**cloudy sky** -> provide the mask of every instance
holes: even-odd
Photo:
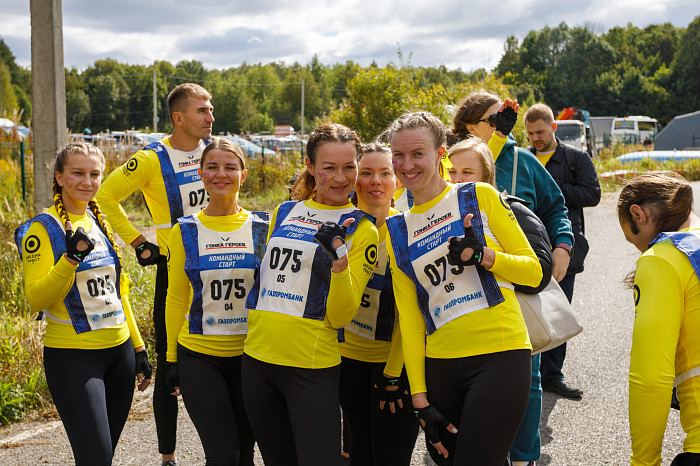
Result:
[[[528,31],[565,22],[570,26],[586,26],[601,34],[612,27],[629,23],[639,27],[669,22],[678,27],[686,27],[700,12],[700,3],[696,0],[612,0],[567,1],[559,0],[388,0],[384,1],[236,0],[223,1],[205,0],[114,0],[107,2],[88,0],[63,0],[64,63],[68,67],[87,68],[97,59],[112,58],[121,62],[147,64],[156,59],[175,63],[181,60],[199,60],[208,68],[228,68],[242,63],[295,62],[306,63],[316,54],[322,63],[330,64],[352,60],[366,66],[374,60],[380,65],[398,61],[398,50],[416,66],[444,66],[468,71],[483,67],[490,69],[496,65],[503,51],[503,44],[508,34],[522,39]],[[20,65],[27,67],[31,65],[30,16],[29,1],[0,0],[0,35],[9,46]]]

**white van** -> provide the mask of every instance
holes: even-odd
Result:
[[[561,141],[585,152],[588,151],[587,147],[585,125],[582,121],[576,120],[556,120],[557,126],[555,134]]]
[[[629,117],[617,118],[613,120],[611,131],[612,140],[621,142],[625,144],[634,144],[639,143],[650,144],[658,132],[658,121],[653,118],[645,116],[627,116]]]

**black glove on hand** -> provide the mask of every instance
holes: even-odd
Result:
[[[445,430],[450,425],[450,421],[436,408],[429,404],[428,406],[414,410],[415,413],[419,420],[423,420],[422,426],[426,434],[426,438],[432,443],[435,444],[441,442],[439,435],[439,430]]]
[[[139,265],[144,266],[153,265],[157,263],[160,255],[160,251],[157,245],[147,241],[143,242],[135,248],[137,258]],[[147,254],[147,257],[143,257],[146,251],[150,252],[150,255]]]
[[[166,383],[169,389],[170,389],[170,393],[176,392],[176,387],[180,387],[179,376],[179,369],[177,363],[172,363],[168,362],[166,365]]]
[[[81,263],[89,253],[94,249],[95,245],[94,241],[87,235],[83,227],[80,227],[73,233],[71,229],[66,232],[66,253],[67,257]],[[83,249],[78,248],[79,244]],[[80,244],[82,241],[86,244]]]
[[[345,255],[347,252],[345,242],[346,227],[345,227],[334,222],[326,222],[320,226],[319,229],[314,236],[314,242],[318,243],[329,257],[334,261]],[[333,247],[333,243],[336,238],[343,240],[343,244],[337,249]]]
[[[152,365],[150,361],[148,356],[148,352],[144,349],[144,350],[135,354],[135,370],[136,374],[142,373],[145,379],[152,379]]]
[[[447,258],[449,264],[456,266],[468,266],[481,264],[483,257],[483,253],[484,247],[478,239],[472,227],[470,227],[465,229],[465,236],[461,237],[451,237],[449,243],[449,252]],[[466,248],[472,248],[474,252],[471,258],[464,262],[461,257],[462,253]]]
[[[516,123],[517,119],[517,114],[512,107],[506,107],[503,111],[499,111],[496,115],[496,130],[507,136],[512,130]]]
[[[388,378],[382,374],[376,381],[373,388],[380,391],[378,393],[380,401],[384,401],[388,403],[393,403],[400,399],[405,390],[402,384],[402,381],[400,377],[394,377]],[[387,390],[388,387],[397,387],[397,390]]]

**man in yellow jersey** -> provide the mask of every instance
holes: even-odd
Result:
[[[559,187],[564,197],[575,240],[575,247],[564,278],[560,280],[559,284],[571,303],[572,299],[576,274],[583,271],[583,263],[588,250],[588,243],[584,235],[585,231],[583,208],[595,206],[599,203],[601,195],[600,187],[595,168],[589,155],[585,152],[568,145],[563,144],[555,135],[557,124],[554,120],[552,109],[544,103],[538,103],[528,109],[524,117],[528,137],[532,145],[529,149],[545,167]],[[583,392],[579,389],[565,384],[562,369],[566,353],[566,342],[558,347],[542,353],[541,360],[541,372],[543,389],[570,398],[579,398]]]
[[[197,84],[185,83],[174,88],[168,96],[168,111],[173,127],[171,135],[137,152],[124,164],[113,172],[102,185],[96,197],[114,230],[125,242],[135,249],[138,260],[142,266],[157,265],[157,269],[153,316],[158,369],[165,369],[167,342],[164,314],[168,283],[167,272],[167,244],[171,229],[178,218],[198,212],[208,203],[206,192],[197,171],[202,152],[212,134],[213,110],[210,93]],[[175,449],[177,414],[177,399],[171,395],[165,380],[165,370],[157,370],[154,393],[154,411],[160,452],[163,456],[163,465],[176,466]],[[131,224],[119,202],[140,189],[156,226],[157,245],[150,242]]]

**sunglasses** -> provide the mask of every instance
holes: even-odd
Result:
[[[497,114],[492,114],[488,116],[489,117],[477,121],[477,123],[482,122],[488,122],[490,126],[495,128],[496,126],[496,120]]]

